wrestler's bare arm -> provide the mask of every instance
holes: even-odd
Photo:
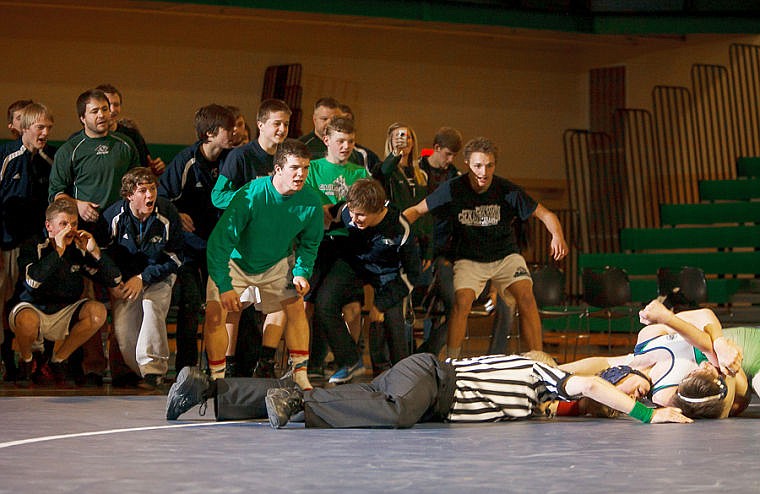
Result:
[[[570,373],[584,375],[594,375],[612,366],[628,364],[631,359],[630,355],[620,355],[622,356],[600,357],[590,357],[560,365],[559,368]]]

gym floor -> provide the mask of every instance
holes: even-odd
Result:
[[[302,424],[289,424],[285,429],[273,430],[266,421],[215,422],[211,402],[204,417],[196,407],[176,422],[165,421],[165,396],[153,394],[118,394],[111,387],[71,390],[51,390],[52,396],[38,396],[42,391],[12,391],[6,385],[0,405],[3,426],[0,430],[0,492],[180,492],[184,493],[237,492],[376,492],[532,492],[549,493],[702,492],[715,489],[735,493],[760,493],[760,475],[755,462],[760,442],[760,404],[755,400],[743,417],[718,421],[702,421],[688,425],[646,425],[625,417],[614,419],[568,418],[476,425],[422,424],[406,430],[333,430],[305,429]]]

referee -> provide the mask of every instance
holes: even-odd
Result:
[[[204,404],[206,399],[214,398],[216,420],[248,419],[263,418],[265,400],[266,412],[273,427],[279,428],[285,425],[295,413],[303,411],[306,427],[331,428],[406,428],[420,422],[436,421],[455,422],[494,422],[550,415],[545,410],[554,399],[568,401],[587,397],[645,422],[692,422],[675,408],[651,409],[622,392],[600,377],[574,375],[525,357],[516,355],[494,355],[439,362],[433,354],[421,353],[407,357],[369,383],[353,383],[325,389],[319,387],[303,393],[285,381],[250,378],[210,380],[195,367],[183,369],[169,393],[167,404],[167,419],[173,420],[197,404]]]

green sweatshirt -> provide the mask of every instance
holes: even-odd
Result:
[[[232,289],[228,263],[231,258],[247,274],[261,274],[295,251],[294,277],[300,276],[308,279],[311,275],[319,244],[323,235],[323,213],[320,200],[316,192],[307,186],[293,195],[284,196],[277,192],[272,182],[272,177],[260,177],[248,183],[237,192],[208,239],[207,254],[209,275],[222,293]]]

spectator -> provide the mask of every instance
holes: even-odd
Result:
[[[178,373],[184,365],[197,365],[198,358],[197,337],[200,314],[205,300],[205,283],[208,277],[206,258],[206,242],[222,212],[211,203],[211,191],[218,176],[220,167],[232,146],[232,136],[235,122],[233,113],[226,107],[213,104],[200,108],[195,114],[195,127],[198,141],[178,153],[160,178],[158,194],[172,201],[178,210],[182,223],[184,238],[184,261],[177,274],[178,286],[178,310],[176,332],[177,350],[175,366]]]
[[[139,157],[132,140],[121,134],[110,131],[110,103],[105,93],[95,88],[84,92],[77,98],[76,107],[83,130],[74,134],[63,144],[55,155],[48,192],[50,201],[60,197],[68,197],[76,201],[80,217],[78,227],[94,234],[101,245],[109,239],[96,237],[105,228],[96,226],[102,211],[120,197],[121,178],[128,169],[139,165]],[[95,334],[72,359],[73,370],[78,371],[78,361],[82,359],[81,370],[84,379],[95,384],[101,384],[107,363],[100,334]],[[91,286],[88,291],[94,292]]]
[[[271,175],[273,171],[273,158],[278,147],[287,137],[291,110],[284,101],[276,99],[266,99],[260,104],[257,114],[258,138],[245,145],[231,151],[220,170],[220,174],[212,193],[212,199],[215,206],[221,209],[225,209],[238,189],[257,177]]]
[[[12,348],[12,334],[8,326],[6,303],[13,293],[18,277],[17,261],[20,243],[39,234],[45,219],[45,213],[48,203],[47,198],[48,180],[56,149],[48,144],[48,138],[53,126],[53,116],[45,106],[37,103],[30,103],[14,113],[19,114],[18,123],[21,134],[18,140],[0,145],[0,245],[2,252],[0,259],[0,313],[3,321],[0,339],[2,346],[2,359],[6,364],[6,380],[15,380],[14,352]],[[35,355],[39,371],[43,370],[41,348],[36,348]]]
[[[300,137],[299,140],[307,145],[314,160],[324,157],[327,151],[324,139],[326,128],[331,119],[337,116],[341,116],[340,104],[335,98],[329,97],[322,97],[315,102],[313,114],[313,122],[314,128],[311,132]]]
[[[565,257],[568,251],[560,223],[555,214],[531,198],[519,187],[505,179],[494,175],[498,150],[490,140],[480,137],[469,141],[464,149],[465,162],[469,168],[469,173],[444,183],[431,195],[403,212],[411,223],[430,211],[438,217],[448,218],[452,222],[454,249],[454,275],[455,303],[449,319],[447,355],[454,358],[458,357],[465,334],[468,316],[475,299],[490,278],[499,291],[509,291],[515,298],[520,313],[521,335],[530,350],[542,350],[541,325],[529,271],[519,251],[512,227],[513,220],[525,221],[531,216],[537,217],[552,235],[551,254],[556,261]]]
[[[77,229],[78,215],[76,204],[67,198],[59,198],[47,208],[45,224],[47,235],[45,239],[31,239],[24,244],[19,255],[18,264],[24,275],[18,286],[17,298],[18,302],[12,309],[9,319],[16,338],[20,355],[17,381],[28,385],[32,372],[32,352],[33,344],[41,345],[43,338],[56,341],[50,364],[57,384],[64,384],[66,377],[66,359],[106,323],[106,307],[100,302],[81,297],[84,288],[83,276],[91,277],[108,286],[117,286],[121,280],[119,271],[110,259],[102,254],[91,233]]]
[[[236,106],[229,105],[226,108],[234,115],[235,123],[232,134],[232,147],[238,147],[250,143],[250,129],[240,108]]]
[[[226,365],[225,355],[229,338],[224,322],[235,323],[240,309],[254,299],[249,296],[254,289],[257,308],[268,315],[264,330],[265,341],[273,332],[278,342],[284,332],[292,366],[294,381],[303,389],[312,388],[307,376],[309,352],[308,348],[309,332],[302,296],[309,291],[309,279],[323,232],[323,212],[317,192],[304,187],[309,167],[309,150],[303,143],[289,138],[279,147],[274,160],[274,176],[261,177],[251,182],[237,193],[209,238],[208,245],[208,269],[213,282],[208,291],[204,336],[212,378],[223,378]]]
[[[260,103],[257,114],[258,137],[249,143],[231,151],[220,167],[219,177],[212,191],[212,202],[217,208],[226,209],[238,189],[257,177],[271,175],[274,169],[273,164],[274,155],[279,145],[287,138],[291,111],[284,101],[277,99],[266,99]],[[262,323],[263,315],[253,306],[243,310],[238,325],[228,325],[228,347],[225,360],[230,376],[250,376],[254,369],[254,363],[260,359]],[[270,344],[277,346],[280,338]],[[241,344],[238,349],[238,340]]]
[[[110,132],[118,132],[130,138],[134,144],[138,153],[140,163],[144,166],[149,166],[156,175],[162,174],[165,168],[165,164],[161,157],[153,158],[151,156],[145,140],[134,121],[124,118],[120,119],[123,102],[123,96],[121,92],[111,84],[102,84],[95,88],[105,93],[109,103],[109,109],[111,113],[109,128]]]
[[[450,222],[444,218],[435,218],[433,229],[433,271],[426,281],[428,294],[441,302],[444,314],[450,314],[454,304],[453,269],[449,251],[451,234]],[[426,173],[428,178],[428,193],[432,193],[444,182],[461,174],[453,163],[462,146],[462,135],[458,130],[450,127],[440,127],[433,138],[433,152],[430,156],[422,157],[420,161],[420,169]],[[438,355],[445,343],[448,331],[447,318],[437,317],[426,321],[429,332],[425,341],[420,346],[418,351],[432,353]],[[509,310],[505,303],[499,299],[496,303],[497,310]]]
[[[385,346],[389,349],[391,365],[410,355],[410,341],[407,337],[402,305],[420,274],[420,262],[418,249],[408,223],[395,206],[387,204],[385,192],[381,184],[372,179],[362,179],[355,182],[348,191],[346,202],[339,216],[339,220],[348,230],[348,240],[339,260],[334,264],[331,274],[344,273],[345,284],[352,280],[355,285],[370,284],[374,289],[373,305],[370,310],[370,351],[374,374],[378,375],[386,369]],[[358,363],[339,369],[330,381],[337,383],[346,382],[363,367],[361,358]],[[333,301],[330,307],[334,312],[341,307]],[[317,312],[324,311],[319,303],[324,299],[318,298]]]
[[[14,140],[20,138],[22,133],[21,124],[21,113],[24,107],[34,102],[30,98],[25,100],[18,100],[11,103],[7,109],[7,115],[8,125],[11,135]]]
[[[69,197],[76,201],[80,217],[86,224],[85,229],[91,230],[99,217],[100,212],[119,198],[122,177],[127,170],[139,164],[139,158],[131,139],[110,131],[111,119],[108,99],[104,92],[94,89],[83,92],[77,99],[77,111],[84,130],[76,133],[64,143],[56,154],[50,178],[49,197],[51,201],[61,196]]]
[[[326,342],[330,341],[337,365],[341,368],[355,366],[357,359],[356,343],[361,333],[361,303],[364,288],[331,271],[334,261],[343,249],[347,234],[346,228],[331,229],[323,238],[316,261],[314,274],[311,279],[311,292],[306,296],[308,312],[317,309],[312,322],[312,347],[310,371],[313,375],[324,374],[323,362],[327,352]],[[329,211],[330,207],[345,200],[348,189],[356,180],[369,177],[367,169],[350,161],[354,146],[355,132],[353,121],[342,117],[334,117],[325,128],[326,157],[312,161],[306,183],[317,191],[322,201],[327,225],[333,220]],[[350,338],[346,332],[346,326],[339,321],[343,320],[349,325]],[[333,306],[333,302],[338,303],[337,313]],[[328,336],[324,331],[332,331]]]
[[[368,172],[373,169],[381,163],[380,157],[370,149],[357,143],[355,143],[354,149],[349,160],[367,169]],[[340,104],[340,108],[342,117],[356,122],[355,114],[351,108],[351,107],[346,104]]]
[[[103,214],[106,223],[109,227],[108,235],[110,240],[107,251],[120,269],[125,281],[119,286],[112,289],[114,330],[120,351],[128,367],[143,378],[144,387],[152,389],[160,385],[168,370],[169,352],[166,325],[166,319],[171,301],[172,289],[181,261],[183,245],[182,224],[177,210],[171,202],[157,194],[158,179],[148,167],[137,167],[126,173],[122,179],[121,192],[123,199],[111,205]]]

